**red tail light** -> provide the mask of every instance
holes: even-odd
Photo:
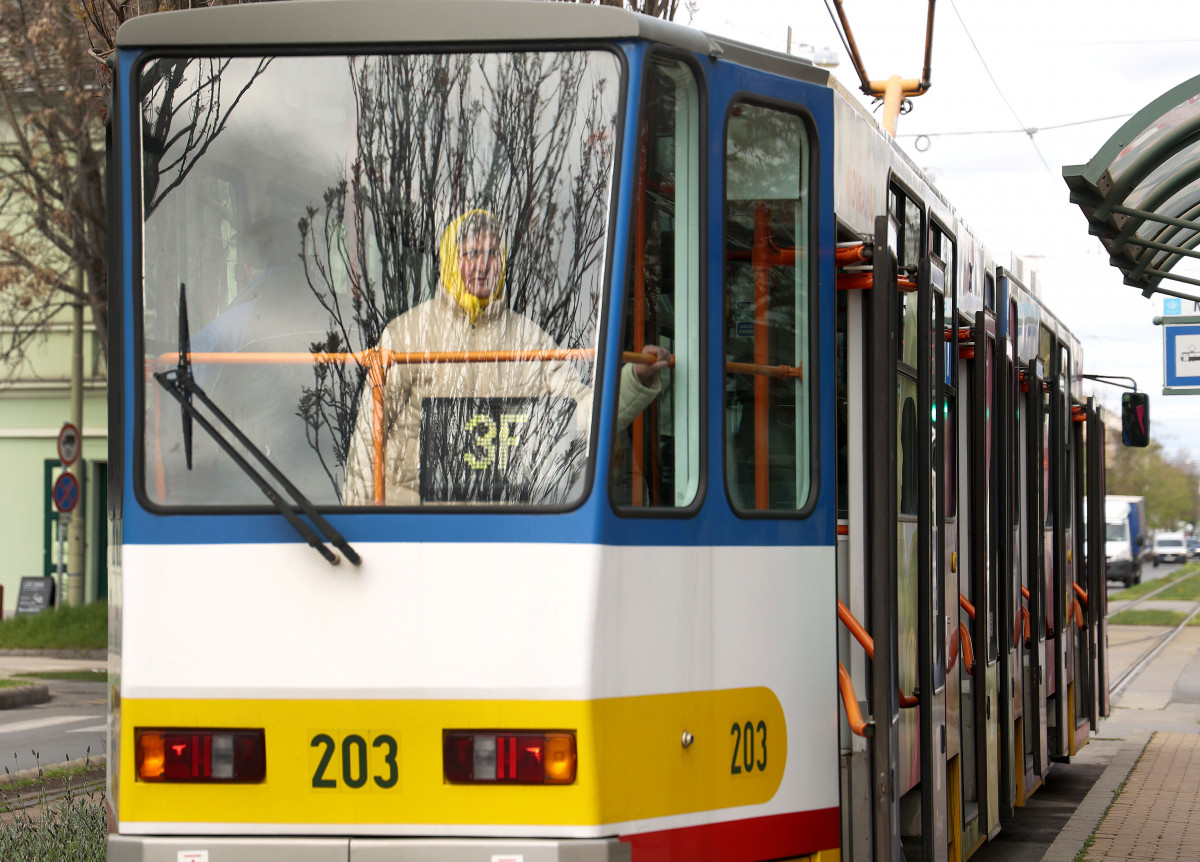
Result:
[[[265,735],[263,729],[235,730],[175,728],[147,729],[139,728],[135,730],[135,750],[138,780],[161,782],[210,782],[253,783],[265,780]]]
[[[445,731],[443,742],[444,778],[449,783],[569,784],[575,780],[576,750],[574,733],[568,732],[516,731]]]

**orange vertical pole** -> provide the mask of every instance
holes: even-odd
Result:
[[[755,291],[754,346],[754,363],[765,366],[769,363],[768,338],[769,334],[768,313],[770,261],[770,228],[767,204],[761,201],[756,204],[754,224],[754,243],[752,253],[752,264]],[[757,374],[754,379],[754,411],[755,507],[760,510],[769,509],[769,377]]]
[[[632,347],[635,352],[641,352],[644,345],[645,321],[645,257],[646,235],[646,199],[648,148],[648,138],[644,130],[639,159],[638,181],[636,187],[635,218],[633,307],[633,338]],[[631,506],[640,506],[644,476],[644,418],[639,414],[631,424]]]

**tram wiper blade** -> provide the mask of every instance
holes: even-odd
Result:
[[[212,400],[195,381],[191,371],[187,330],[185,289],[181,283],[179,362],[174,370],[154,373],[155,379],[180,403],[184,424],[185,455],[188,469],[192,468],[191,446],[192,422],[198,423],[230,458],[259,488],[272,504],[304,539],[333,565],[341,561],[325,544],[322,537],[336,547],[355,565],[361,564],[361,557],[341,534],[317,511],[315,507],[283,473]],[[194,405],[193,396],[225,427],[238,443],[254,456],[294,502],[295,506],[284,499],[276,489]],[[296,513],[297,506],[320,531],[320,535]]]
[[[180,283],[178,356],[176,374],[179,379],[193,380],[190,362],[190,338],[185,283]],[[187,469],[191,470],[193,465],[192,448],[193,426],[192,413],[186,408],[181,410],[183,444]],[[187,407],[191,407],[190,394],[187,398]]]

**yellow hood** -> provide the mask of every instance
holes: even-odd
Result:
[[[439,245],[440,275],[442,283],[449,294],[466,311],[473,325],[489,304],[503,298],[506,260],[506,252],[501,244],[501,266],[496,288],[490,296],[481,298],[467,291],[463,282],[459,258],[458,237],[461,226],[466,219],[474,214],[479,213],[494,217],[490,212],[482,209],[469,210],[451,222],[444,232]]]

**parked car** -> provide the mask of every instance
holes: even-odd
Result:
[[[1200,536],[1188,536],[1185,542],[1188,556],[1191,558],[1196,558],[1200,557]]]
[[[1187,550],[1183,534],[1174,532],[1163,532],[1155,535],[1153,542],[1153,565],[1158,565],[1165,562],[1184,562],[1187,558]]]

